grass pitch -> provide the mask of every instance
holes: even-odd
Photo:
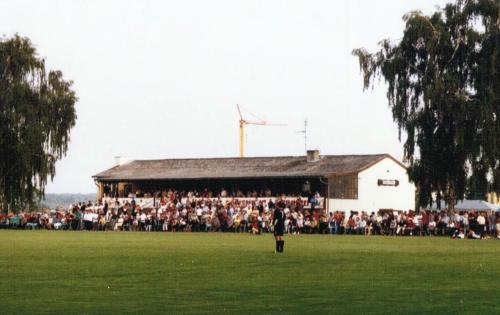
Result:
[[[61,313],[137,313],[197,313],[242,313],[265,314],[273,313],[396,314],[422,313],[429,314],[500,314],[500,241],[453,240],[445,238],[408,238],[302,235],[286,236],[285,254],[273,254],[274,242],[271,235],[256,236],[236,234],[97,232],[17,231],[0,231],[0,313]]]

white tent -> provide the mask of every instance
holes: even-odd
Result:
[[[500,209],[500,206],[492,204],[488,202],[481,200],[465,200],[457,202],[457,203],[454,208],[457,210],[466,211],[471,211],[475,210],[480,211],[496,211]],[[445,202],[441,201],[440,205],[441,205],[440,209],[443,210],[447,209],[447,206]],[[431,208],[430,206],[430,210],[438,210],[437,204],[433,203]]]

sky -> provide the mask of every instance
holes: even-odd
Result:
[[[233,1],[176,0],[172,1],[14,1],[0,0],[0,36],[7,37],[17,34],[30,38],[49,69],[62,71],[65,79],[74,81],[73,87],[78,96],[76,125],[71,132],[71,140],[67,154],[56,166],[56,177],[45,188],[48,193],[87,193],[97,191],[92,176],[113,166],[115,155],[133,159],[232,157],[239,155],[239,117],[235,104],[241,105],[244,118],[251,120],[260,119],[287,126],[247,126],[245,134],[245,156],[304,155],[303,125],[308,120],[307,149],[319,149],[322,154],[365,154],[388,153],[401,160],[404,151],[387,102],[384,83],[380,82],[374,89],[363,91],[358,62],[351,54],[354,48],[364,47],[371,51],[375,50],[379,41],[386,38],[397,40],[401,37],[404,25],[401,17],[409,11],[418,10],[429,13],[447,2],[440,0],[379,0],[297,1],[293,0]]]

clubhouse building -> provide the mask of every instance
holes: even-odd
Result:
[[[322,155],[316,150],[311,150],[304,156],[228,158],[177,159],[119,161],[117,165],[93,176],[98,189],[98,198],[127,199],[135,198],[139,202],[155,206],[158,198],[158,193],[170,189],[182,191],[212,192],[209,198],[233,198],[270,199],[283,195],[287,198],[295,199],[299,197],[304,198],[319,193],[320,197],[320,206],[330,211],[346,211],[415,210],[415,185],[409,182],[405,166],[400,162],[388,154],[363,155]]]

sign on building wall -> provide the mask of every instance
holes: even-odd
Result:
[[[382,179],[378,179],[378,183],[377,181],[378,186],[391,186],[395,187],[399,186],[399,182],[398,180]]]

